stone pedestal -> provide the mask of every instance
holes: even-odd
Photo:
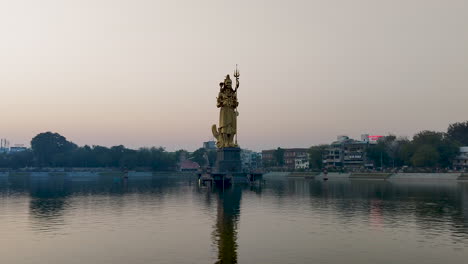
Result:
[[[230,173],[241,172],[242,170],[242,165],[240,155],[240,148],[238,148],[232,147],[234,148],[222,148],[217,150],[217,157],[214,170],[219,173]]]

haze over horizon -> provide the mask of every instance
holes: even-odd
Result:
[[[133,148],[145,146],[162,146],[170,150],[181,149],[194,150],[211,137],[211,125],[217,123],[219,111],[215,104],[220,83],[238,64],[240,72],[238,138],[241,147],[257,150],[280,147],[306,147],[335,140],[337,135],[345,134],[357,139],[361,134],[393,134],[410,137],[422,130],[445,131],[450,123],[467,121],[468,108],[468,1],[404,0],[385,1],[365,0],[254,1],[176,0],[147,1],[141,0],[42,0],[0,1],[0,85],[3,99],[0,105],[0,138],[7,138],[10,142],[29,145],[30,139],[40,132],[53,131],[80,145],[123,145]]]

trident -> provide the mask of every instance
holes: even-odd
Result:
[[[237,80],[238,82],[240,75],[237,64],[236,65],[236,69],[234,71],[234,77],[236,78],[236,82]],[[236,130],[235,139],[235,143],[236,147],[238,145],[237,140],[237,132]],[[237,109],[236,110],[236,114],[238,114]],[[236,93],[237,91],[237,86],[236,88]]]
[[[240,75],[239,71],[237,67],[237,63],[236,66],[236,68],[234,72],[234,77],[236,77],[236,79],[239,79]]]

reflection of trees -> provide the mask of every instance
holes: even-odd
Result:
[[[63,215],[68,205],[67,200],[71,193],[70,187],[64,179],[64,177],[52,177],[48,178],[37,178],[32,181],[29,187],[29,190],[31,198],[29,207],[30,209],[30,215],[33,221],[33,228],[42,231],[48,232],[57,229],[64,222]]]
[[[460,197],[462,209],[462,213],[464,217],[468,219],[468,182],[460,182],[458,185],[461,194]]]
[[[32,228],[38,231],[45,232],[49,232],[59,230],[61,226],[65,224],[65,217],[67,210],[70,206],[71,198],[91,195],[110,196],[110,203],[104,206],[110,206],[117,212],[123,208],[127,201],[124,196],[138,194],[137,199],[144,201],[150,196],[153,203],[155,198],[161,205],[168,195],[177,195],[187,187],[187,179],[179,177],[163,176],[154,176],[135,178],[124,181],[118,177],[94,177],[90,178],[82,177],[71,178],[64,175],[49,175],[45,174],[39,176],[35,175],[29,176],[11,177],[6,184],[0,186],[0,192],[7,192],[12,189],[16,192],[20,192],[29,193],[31,198],[29,204],[29,214],[31,221]]]
[[[282,203],[286,196],[309,197],[311,207],[318,212],[330,210],[330,208],[338,215],[337,220],[345,224],[352,222],[367,215],[372,224],[378,223],[383,226],[398,226],[414,219],[419,229],[425,232],[438,229],[448,229],[453,237],[468,237],[468,183],[459,183],[452,181],[376,181],[340,180],[324,182],[320,181],[293,180],[279,182],[268,183],[268,187],[274,190],[278,203]]]
[[[218,194],[218,201],[216,225],[214,234],[216,243],[218,248],[218,261],[215,263],[237,263],[237,224],[239,219],[241,195],[242,189],[236,186],[226,190],[224,192],[220,191]]]

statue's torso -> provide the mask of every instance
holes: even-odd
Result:
[[[238,105],[237,97],[235,92],[231,89],[225,89],[225,90],[220,92],[218,98],[218,107],[223,107],[236,108]]]

